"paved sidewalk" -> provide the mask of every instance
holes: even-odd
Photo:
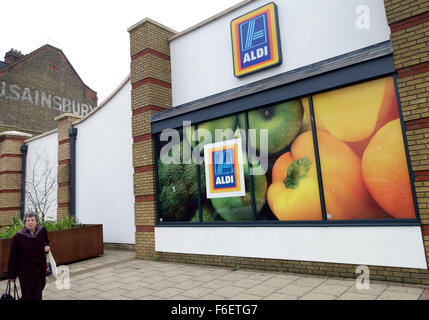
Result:
[[[274,272],[264,272],[252,270],[234,270],[226,268],[135,259],[135,252],[129,251],[105,250],[105,254],[99,257],[67,265],[70,271],[70,289],[61,289],[61,282],[58,288],[56,278],[50,278],[43,293],[43,300],[161,300],[165,299],[184,300],[268,300],[375,300],[429,300],[429,286],[405,285],[394,283],[371,281],[369,289],[356,289],[355,279],[343,279]],[[0,284],[0,289],[3,293],[7,281],[3,280]]]

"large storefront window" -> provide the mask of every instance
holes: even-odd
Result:
[[[157,136],[157,197],[159,222],[176,222],[226,224],[231,222],[312,223],[323,223],[339,221],[396,221],[400,219],[415,220],[416,216],[393,76],[379,79],[274,104],[236,114],[199,123],[177,130],[175,139]],[[244,196],[209,197],[206,191],[206,164],[204,160],[204,145],[230,140],[239,138],[242,146],[245,192]]]
[[[415,219],[415,214],[404,145],[393,78],[387,77],[312,96],[313,101],[317,133],[326,206],[327,218],[337,220],[406,218]]]
[[[172,130],[164,133],[171,139],[167,139],[162,135],[158,136],[157,165],[157,170],[158,188],[157,192],[158,200],[159,220],[163,222],[186,221],[195,221],[195,216],[198,217],[199,205],[199,197],[198,186],[197,169],[195,165],[192,161],[192,150],[187,142],[183,140],[183,135],[182,130]],[[204,183],[204,178],[199,180]]]
[[[201,138],[205,133],[206,141],[210,135],[213,138],[207,142],[217,142],[226,141],[237,138],[241,139],[243,148],[243,165],[245,181],[245,188],[246,192],[244,196],[227,197],[213,198],[207,199],[206,188],[202,186],[202,194],[204,195],[203,222],[218,221],[249,221],[253,220],[252,200],[252,195],[250,191],[250,179],[249,170],[245,148],[246,144],[245,127],[237,121],[243,114],[226,117],[206,122],[198,126],[198,136]],[[201,166],[201,170],[205,171],[206,164],[204,161]],[[265,201],[265,192],[264,199]]]
[[[260,154],[266,152],[268,156],[268,169],[265,176],[269,184],[267,192],[267,201],[260,215],[260,220],[278,220],[282,221],[301,220],[322,220],[317,177],[317,173],[310,120],[305,114],[301,99],[297,99],[254,110],[248,112],[249,124],[249,135],[250,147]],[[267,145],[263,143],[263,129],[267,134]],[[256,134],[250,134],[253,130]]]

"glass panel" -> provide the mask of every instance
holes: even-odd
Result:
[[[218,221],[249,221],[253,220],[250,186],[248,170],[244,167],[245,183],[245,196],[215,198],[207,199],[206,191],[204,192],[205,200],[203,210],[203,222]]]
[[[326,206],[327,218],[334,220],[408,218],[415,219],[415,214],[401,126],[398,109],[393,77],[387,77],[327,92],[313,96],[313,101]]]
[[[159,205],[161,222],[172,221],[186,221],[199,222],[198,207],[198,195],[197,172],[195,163],[191,161],[191,148],[188,142],[182,140],[182,130],[176,130],[172,129],[164,132],[165,136],[169,138],[167,141],[161,141],[161,134],[158,138],[158,184]]]
[[[238,196],[211,198],[207,196],[206,184],[211,182],[205,179],[205,173],[206,165],[204,161],[201,166],[201,170],[204,174],[205,184],[201,184],[201,191],[203,195],[203,222],[226,221],[249,221],[253,220],[251,196],[249,173],[249,169],[246,161],[247,157],[245,150],[245,136],[244,127],[241,127],[237,120],[237,115],[234,115],[206,122],[198,125],[198,133],[199,143],[198,147],[203,155],[204,145],[211,143],[225,141],[233,139],[240,139],[242,146],[243,166],[245,190],[245,196]]]
[[[249,138],[250,146],[249,150],[251,162],[257,164],[254,168],[256,172],[267,172],[262,175],[254,175],[255,195],[257,210],[257,219],[264,220],[298,221],[303,220],[322,220],[316,166],[309,113],[304,112],[303,104],[306,99],[297,99],[265,107],[248,112]],[[265,195],[264,185],[269,186]]]

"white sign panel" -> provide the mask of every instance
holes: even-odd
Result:
[[[207,198],[215,198],[230,197],[245,196],[245,184],[243,166],[243,160],[241,139],[235,139],[231,140],[204,145],[205,171]]]

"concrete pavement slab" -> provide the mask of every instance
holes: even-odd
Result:
[[[400,292],[390,291],[386,291],[381,294],[381,295],[377,297],[377,300],[418,300],[420,296],[420,294],[410,293]]]
[[[377,300],[418,300],[424,290],[423,288],[414,288],[416,287],[399,286],[393,285],[388,287],[378,296]]]
[[[355,286],[356,281],[354,280],[342,280],[332,279],[328,279],[325,283],[325,284],[334,285],[340,285],[349,287],[354,286]]]
[[[379,296],[379,295],[389,286],[385,284],[373,283],[371,282],[368,289],[362,288],[358,288],[354,285],[349,288],[347,292],[352,293],[363,294]]]
[[[121,289],[116,289],[124,285],[120,282],[110,282],[103,285],[100,285],[96,287],[93,287],[96,289],[105,292],[110,291],[116,291]],[[114,289],[116,290],[113,290]]]
[[[279,293],[295,296],[300,297],[306,294],[314,289],[314,287],[304,286],[293,283],[290,284],[278,290]]]
[[[248,294],[259,296],[263,297],[264,298],[277,291],[278,291],[278,288],[267,286],[263,284],[260,284],[246,290],[245,292]]]
[[[335,285],[323,283],[324,284],[322,284],[311,291],[313,292],[321,294],[327,294],[337,296],[343,295],[342,294],[347,291],[348,287],[347,286],[339,285]]]
[[[129,291],[128,293],[124,293],[123,295],[124,297],[128,297],[130,299],[141,299],[152,294],[155,290],[154,290],[144,287],[138,289],[133,291]]]
[[[214,290],[209,288],[199,287],[195,287],[190,289],[182,291],[182,295],[188,296],[192,298],[197,299],[200,297],[206,296],[207,294],[215,292],[214,291]],[[217,294],[217,295],[221,296],[218,294]]]
[[[169,278],[163,275],[154,275],[156,276],[149,277],[145,277],[145,281],[151,283],[155,283],[160,282],[164,280],[166,280]]]
[[[299,298],[299,300],[335,300],[336,298],[337,297],[333,295],[323,294],[312,291]]]
[[[158,296],[152,295],[147,295],[142,298],[140,299],[136,299],[139,300],[158,300],[162,299]]]
[[[365,294],[350,292],[345,292],[345,293],[338,297],[337,300],[376,300],[378,296],[374,295]]]
[[[103,291],[95,289],[89,289],[75,294],[71,294],[71,296],[79,300],[89,300],[98,295],[102,294],[103,292]]]
[[[190,275],[185,275],[181,274],[170,278],[171,281],[175,282],[180,283],[188,281],[196,280],[197,282],[197,278],[193,277]]]
[[[388,291],[396,292],[412,294],[418,294],[420,295],[423,291],[423,289],[414,287],[406,286],[390,285],[385,291],[390,292]]]
[[[261,280],[255,280],[247,278],[245,278],[234,282],[233,285],[239,287],[247,288],[248,289],[260,284],[264,282]]]
[[[275,288],[281,288],[286,286],[292,282],[298,281],[294,279],[287,279],[275,276],[271,278],[265,281],[264,280],[264,285],[267,286]]]
[[[97,289],[100,285],[100,284],[95,282],[91,282],[83,284],[78,284],[74,282],[71,279],[70,284],[70,288],[78,292],[83,292],[92,289]],[[53,290],[55,290],[54,288]]]
[[[303,277],[299,278],[294,281],[294,284],[304,286],[311,287],[315,287],[327,281],[327,278],[321,277],[318,278],[314,277]]]
[[[196,287],[199,287],[203,286],[204,282],[193,280],[185,280],[185,281],[178,283],[173,284],[173,287],[186,290],[189,290]]]
[[[233,271],[228,274],[220,277],[218,279],[220,280],[232,282],[238,281],[243,279],[247,277],[248,276],[246,273],[242,272],[235,272]]]
[[[123,284],[120,288],[128,291],[128,292],[137,290],[144,287],[146,287],[151,284],[150,283],[139,280],[136,281],[136,280],[131,283],[127,283]]]
[[[244,288],[232,286],[229,285],[222,288],[213,291],[213,294],[221,296],[225,298],[226,299],[228,299],[232,298],[232,297],[244,292],[246,289]]]
[[[269,279],[275,276],[276,274],[272,272],[263,273],[259,271],[253,271],[251,272],[249,271],[248,279],[260,280],[264,281]]]
[[[274,293],[264,298],[263,300],[298,300],[298,298],[297,296],[289,295],[277,292]]]
[[[57,288],[57,280],[53,277],[48,278],[43,297],[47,300],[90,300],[94,299],[113,300],[187,299],[218,300],[252,300],[267,299],[272,300],[315,299],[362,300],[378,300],[406,299],[410,300],[429,299],[429,286],[421,286],[371,281],[369,289],[357,289],[355,279],[337,279],[268,271],[240,270],[235,271],[228,268],[136,259],[133,251],[105,250],[105,254],[99,257],[66,265],[70,272],[70,287],[65,290],[63,281]],[[3,280],[0,284],[0,290],[4,291],[7,281]]]
[[[162,299],[168,299],[179,294],[183,294],[184,292],[185,291],[177,288],[170,287],[166,287],[166,288],[159,290],[153,292],[152,295],[160,297]]]
[[[129,292],[120,288],[116,288],[115,290],[107,291],[97,296],[98,297],[104,300],[126,300],[130,299],[129,297],[125,297],[124,295]]]
[[[204,283],[200,286],[213,289],[219,289],[226,286],[230,285],[230,283],[229,281],[225,281],[217,279],[206,283]]]
[[[180,295],[181,294],[174,296],[170,297],[171,300],[196,300],[193,298],[188,296]]]
[[[118,281],[123,284],[127,285],[131,285],[137,282],[139,282],[144,281],[147,283],[149,284],[150,282],[145,281],[147,278],[147,277],[143,275],[139,276],[138,275],[128,278],[117,278],[117,282]]]
[[[209,273],[201,275],[193,278],[195,279],[194,280],[202,282],[208,282],[217,279],[222,279],[223,275],[219,274],[216,274]]]
[[[189,275],[198,276],[206,274],[210,272],[208,269],[200,268],[187,268],[185,272],[183,273]]]
[[[147,288],[157,290],[162,290],[168,288],[173,288],[173,286],[177,283],[172,282],[168,280],[162,280],[162,281],[151,283],[145,287],[149,287]],[[180,289],[176,287],[175,287],[175,289]]]
[[[211,293],[208,294],[204,296],[200,296],[202,297],[197,298],[197,300],[205,300],[209,301],[216,300],[225,300],[225,298],[217,295],[215,295]]]
[[[429,289],[425,289],[419,298],[419,300],[429,300]]]
[[[254,295],[251,295],[244,292],[245,293],[240,293],[240,294],[231,298],[233,300],[261,300],[262,298],[262,297]]]
[[[72,290],[74,289],[68,289],[70,290],[65,290],[53,292],[46,294],[47,293],[43,292],[43,299],[50,300],[55,300],[66,297],[70,297],[74,295],[76,295],[80,293],[80,291]]]

